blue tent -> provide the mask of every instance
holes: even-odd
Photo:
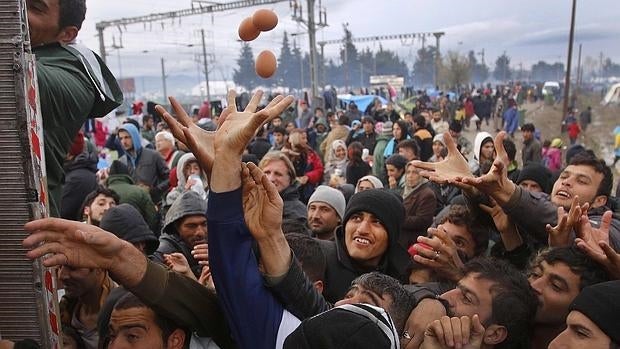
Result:
[[[375,98],[379,98],[379,99],[384,106],[389,102],[384,98],[377,95],[357,95],[345,94],[343,95],[337,95],[338,99],[348,105],[350,102],[354,102],[358,107],[361,112],[364,112],[369,105],[372,104]]]

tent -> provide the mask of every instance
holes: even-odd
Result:
[[[616,104],[620,104],[620,83],[615,83],[617,84],[612,85],[605,96],[601,102],[602,105]]]
[[[364,112],[368,106],[368,105],[372,104],[375,98],[379,98],[383,106],[387,105],[388,101],[384,98],[380,96],[376,95],[357,95],[345,94],[341,94],[337,96],[338,99],[348,105],[349,103],[354,102],[358,107],[361,112]]]

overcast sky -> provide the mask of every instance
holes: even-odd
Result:
[[[454,1],[390,0],[322,0],[322,6],[326,8],[328,26],[318,31],[317,40],[339,39],[343,37],[342,23],[348,23],[354,37],[408,33],[442,31],[447,32],[441,42],[441,51],[454,50],[464,53],[470,50],[485,51],[485,60],[492,70],[495,58],[505,50],[511,58],[511,65],[516,68],[522,63],[525,69],[540,60],[551,62],[566,60],[571,0],[529,0],[511,1],[485,0]],[[108,28],[105,32],[105,42],[109,53],[108,64],[117,76],[159,75],[161,71],[160,58],[165,57],[168,74],[199,75],[195,56],[201,52],[199,31],[202,27],[207,33],[207,50],[212,55],[212,79],[231,78],[231,71],[236,65],[240,45],[237,41],[237,26],[242,19],[252,14],[258,7],[189,17],[174,21],[169,20],[150,24],[136,24],[121,28]],[[575,57],[579,43],[583,44],[583,55],[598,58],[601,51],[616,62],[620,61],[620,2],[616,0],[579,0],[577,9],[575,37]],[[98,52],[99,45],[95,28],[95,22],[183,9],[191,7],[191,0],[87,0],[87,17],[78,40]],[[304,28],[292,19],[288,0],[268,6],[278,14],[280,21],[275,30],[263,34],[251,44],[256,55],[260,50],[271,48],[278,56],[284,31],[291,33],[303,32]],[[382,41],[382,46],[396,51],[411,66],[421,41]],[[337,59],[338,45],[325,46],[326,57]],[[295,37],[305,51],[309,48],[306,34]],[[368,46],[372,50],[378,50],[378,43],[357,43],[358,50]],[[118,46],[122,37],[123,49],[112,50],[113,39]]]

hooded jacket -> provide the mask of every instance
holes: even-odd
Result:
[[[147,223],[151,230],[155,232],[158,226],[158,221],[155,206],[147,192],[136,185],[131,177],[126,174],[111,174],[106,181],[107,187],[118,194],[120,198],[119,204],[129,204],[136,208]]]
[[[133,244],[143,242],[146,244],[145,253],[148,255],[152,254],[157,248],[159,243],[155,235],[150,229],[146,222],[135,208],[131,205],[126,203],[110,208],[104,215],[100,223],[101,228],[114,234],[118,237]]]
[[[158,203],[161,199],[162,194],[168,190],[169,182],[169,171],[163,158],[154,150],[142,147],[141,142],[141,137],[136,127],[129,123],[121,125],[119,131],[126,131],[131,137],[133,144],[135,155],[129,154],[127,151],[119,160],[129,168],[129,172],[134,181],[138,184],[142,183],[149,186],[151,197],[154,203]]]
[[[42,120],[45,133],[44,147],[51,216],[59,217],[62,191],[63,165],[65,157],[76,134],[88,118],[103,117],[121,104],[123,99],[121,91],[113,75],[97,55],[85,47],[78,45],[65,46],[56,43],[32,48],[36,58],[36,64]]]
[[[472,159],[469,162],[470,170],[474,173],[479,172],[480,164],[480,154],[482,145],[489,139],[493,142],[493,138],[490,133],[482,131],[484,132],[478,132],[475,137],[474,144],[474,151]]]
[[[191,160],[196,161],[195,156],[191,153],[186,153],[181,156],[178,161],[176,166],[177,182],[177,186],[171,189],[167,195],[165,201],[165,207],[170,207],[174,202],[182,193],[186,191],[185,186],[187,182],[187,176],[185,176],[183,169],[186,163]],[[200,178],[203,184],[203,192],[197,192],[202,198],[206,200],[207,195],[205,189],[208,185],[208,179],[204,171],[200,174]]]
[[[86,196],[97,188],[97,180],[96,175],[98,158],[96,153],[91,153],[84,151],[77,155],[73,160],[66,162],[64,167],[65,175],[62,191],[62,196],[60,208],[60,217],[65,219],[74,220],[79,220],[83,217],[80,209]]]
[[[193,258],[191,251],[193,247],[186,244],[177,232],[175,223],[186,216],[199,215],[206,215],[207,207],[207,200],[203,200],[198,194],[192,191],[189,191],[182,194],[172,205],[168,211],[165,218],[162,234],[159,239],[160,245],[150,258],[164,265],[164,254],[168,254],[176,252],[182,253],[187,260],[193,273],[199,278],[203,267]]]

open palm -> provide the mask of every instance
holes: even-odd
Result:
[[[442,161],[434,163],[429,162],[415,161],[412,162],[413,166],[421,170],[420,174],[435,182],[442,184],[451,183],[455,184],[462,178],[467,177],[472,175],[467,161],[459,151],[455,142],[448,131],[444,135],[444,141],[448,150],[448,156]]]
[[[214,159],[214,150],[215,132],[204,130],[194,123],[179,103],[173,96],[169,98],[172,107],[177,119],[176,119],[161,106],[159,105],[155,107],[156,110],[169,126],[170,130],[174,137],[188,146],[207,174],[208,178],[211,178],[211,171]],[[225,119],[229,112],[226,108],[219,119]]]

